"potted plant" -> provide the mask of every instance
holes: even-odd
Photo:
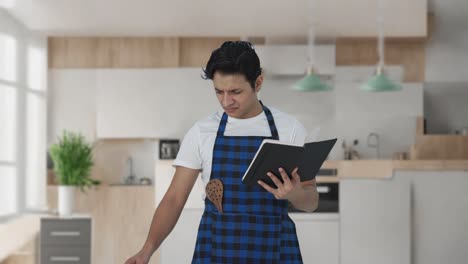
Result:
[[[91,169],[93,165],[92,146],[91,144],[87,142],[82,134],[64,131],[62,136],[58,138],[58,143],[50,145],[50,155],[54,164],[54,168],[57,178],[59,186],[58,189],[58,210],[60,216],[67,216],[72,214],[73,209],[75,188],[79,188],[84,192],[85,188],[100,184],[100,181],[91,179],[90,176]]]

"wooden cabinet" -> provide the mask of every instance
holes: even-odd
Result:
[[[92,225],[93,233],[91,238],[92,254],[91,258],[93,263],[124,263],[126,259],[139,251],[145,242],[150,226],[151,220],[155,210],[154,201],[154,186],[99,186],[91,189],[84,193],[78,190],[75,193],[75,200],[74,211],[78,214],[87,214],[93,218]],[[48,202],[50,208],[57,208],[57,187],[53,186],[48,186]],[[159,256],[158,250],[153,256],[149,263],[154,264],[158,263]]]
[[[176,37],[49,37],[48,42],[49,68],[135,68],[150,68],[177,67],[179,63],[179,39]]]

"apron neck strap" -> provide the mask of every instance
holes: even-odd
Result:
[[[271,112],[267,107],[263,105],[263,104],[259,99],[260,104],[261,104],[267,118],[271,134],[273,139],[279,140],[279,137],[277,128],[275,124],[273,116]],[[224,112],[219,125],[217,133],[217,136],[224,136],[224,133],[226,128],[228,117],[228,115]]]

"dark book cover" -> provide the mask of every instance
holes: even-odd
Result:
[[[243,177],[243,183],[250,185],[258,184],[257,181],[261,180],[272,187],[277,188],[271,179],[267,176],[267,172],[271,172],[277,176],[280,181],[283,181],[277,168],[283,168],[289,175],[296,167],[300,167],[298,171],[302,182],[313,179],[328,156],[331,150],[338,139],[334,139],[307,143],[302,146],[294,145],[274,140],[265,140],[260,147],[246,172]]]

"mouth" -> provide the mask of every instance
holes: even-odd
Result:
[[[228,113],[231,113],[236,111],[238,109],[236,108],[224,108],[224,111]]]

